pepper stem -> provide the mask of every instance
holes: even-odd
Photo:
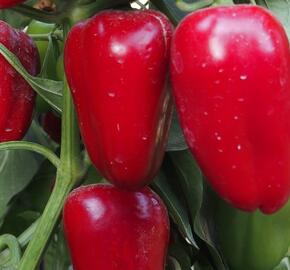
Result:
[[[206,7],[207,7],[213,4],[215,2],[212,0],[204,0],[192,3],[188,3],[183,1],[184,0],[177,0],[176,2],[176,6],[181,10],[185,12],[189,12]]]
[[[3,269],[2,267],[10,269],[16,268],[16,267],[20,260],[21,255],[21,251],[19,243],[16,237],[12,235],[8,234],[5,234],[0,237],[0,249],[7,246],[10,251],[9,256],[7,257],[1,258],[0,263],[1,269]]]
[[[66,80],[64,81],[63,101],[62,126],[62,136],[61,145],[60,164],[57,171],[56,184],[50,198],[40,219],[35,232],[29,244],[26,249],[19,266],[17,270],[35,270],[39,263],[43,252],[48,243],[50,237],[59,219],[66,197],[79,180],[84,175],[85,171],[82,165],[80,147],[80,137],[73,104],[70,92]],[[65,38],[67,36],[67,32],[65,28],[64,33]]]
[[[30,142],[22,141],[9,141],[11,142],[0,143],[0,150],[17,150],[21,149],[22,150],[32,151],[36,153],[40,154],[44,156],[57,168],[59,167],[60,161],[56,154],[46,147],[39,144]]]
[[[63,16],[62,12],[49,12],[41,10],[31,7],[27,5],[21,4],[23,5],[19,5],[12,8],[10,9],[12,10],[34,19],[47,23],[56,23],[60,22],[63,19],[62,14]]]

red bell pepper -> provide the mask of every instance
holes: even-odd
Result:
[[[34,105],[35,93],[25,80],[18,73],[1,55],[0,57],[0,138],[0,142],[16,140],[20,140],[25,134],[31,122]],[[13,53],[17,56],[22,64],[31,75],[36,75],[39,70],[39,56],[36,46],[31,38],[23,32],[14,29],[4,22],[0,20],[0,43],[2,44]]]
[[[0,9],[13,7],[14,6],[19,4],[25,2],[25,0],[0,0]]]
[[[134,192],[122,190],[109,185],[96,185],[80,187],[72,192],[66,201],[64,208],[64,228],[66,237],[71,255],[74,270],[97,270],[101,269],[112,270],[163,270],[165,266],[166,253],[169,240],[169,223],[167,211],[159,197],[148,188]]]
[[[207,179],[220,196],[235,206],[243,210],[252,211],[259,208],[265,213],[274,213],[288,201],[290,188],[290,64],[288,39],[282,25],[266,10],[258,6],[242,5],[237,6],[208,8],[188,15],[177,28],[173,41],[171,59],[171,72],[175,98],[180,119],[187,142]]]
[[[160,166],[163,156],[173,107],[170,95],[165,87],[169,50],[169,43],[172,33],[172,27],[168,19],[159,12],[151,11],[105,11],[98,14],[94,17],[73,27],[66,42],[64,59],[66,75],[71,89],[78,115],[82,135],[89,154],[92,161],[100,172],[109,180],[118,186],[133,189],[141,187],[152,180]]]

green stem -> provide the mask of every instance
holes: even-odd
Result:
[[[38,219],[17,238],[19,243],[22,248],[26,246],[29,242],[33,235],[39,222],[39,219]]]
[[[20,246],[16,237],[12,235],[8,234],[3,234],[5,235],[1,235],[0,240],[0,249],[5,248],[3,247],[8,247],[9,251],[9,256],[0,259],[3,261],[0,263],[1,269],[16,269],[16,267],[20,260],[21,255],[21,251]]]
[[[21,141],[10,141],[12,142],[8,142],[0,143],[0,150],[26,150],[35,152],[44,156],[57,168],[59,167],[60,163],[60,159],[56,156],[54,152],[44,146],[41,145],[36,143]]]
[[[18,242],[21,248],[23,248],[27,245],[35,231],[37,225],[39,221],[40,220],[37,220],[28,228],[17,238],[17,242]],[[9,257],[11,253],[11,249],[7,248],[2,251],[1,250],[3,247],[0,249],[1,252],[0,255],[1,260],[4,260]]]
[[[62,125],[62,132],[61,151],[60,158],[61,162],[57,171],[56,184],[51,196],[40,219],[39,223],[36,229],[35,233],[26,249],[19,266],[18,270],[35,270],[48,243],[50,237],[58,221],[66,198],[71,190],[85,173],[81,163],[80,138],[74,109],[70,92],[66,80],[64,84],[63,102]],[[64,31],[64,35],[67,36],[67,31]]]
[[[226,5],[234,5],[234,1],[232,0],[215,0],[213,6]]]
[[[195,10],[207,7],[213,4],[215,2],[212,0],[203,0],[196,2],[192,3],[188,3],[182,0],[177,0],[176,2],[176,6],[181,10],[185,12],[195,11]]]
[[[60,33],[54,32],[55,33],[50,34],[52,33],[44,34],[29,34],[29,35],[33,40],[40,41],[49,41],[49,36],[50,36],[54,39],[58,40],[62,40],[63,38],[61,34],[61,31]]]
[[[34,8],[26,5],[19,5],[17,6],[12,8],[12,10],[37,20],[40,21],[48,23],[61,23],[61,22],[63,18],[63,14],[60,12],[49,12],[37,9]]]

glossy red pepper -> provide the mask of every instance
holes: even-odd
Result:
[[[163,157],[172,111],[172,103],[169,92],[165,89],[165,85],[169,52],[169,43],[172,33],[172,27],[168,19],[158,12],[152,11],[105,11],[98,14],[94,17],[73,27],[66,42],[64,59],[66,75],[71,89],[78,115],[82,135],[91,159],[100,172],[109,180],[119,186],[131,189],[139,188],[152,180],[158,170]]]
[[[35,94],[33,90],[28,84],[2,56],[0,56],[0,138],[0,142],[16,140],[22,139],[30,125],[34,106]],[[32,39],[23,32],[14,29],[4,22],[0,20],[0,43],[2,44],[18,57],[20,61],[30,74],[35,75],[39,72],[39,57],[37,49]]]
[[[19,4],[25,2],[25,0],[0,0],[0,9],[3,8],[9,8]]]
[[[116,270],[164,270],[167,248],[169,240],[169,222],[166,208],[159,197],[148,188],[144,188],[138,191],[133,192],[122,190],[110,185],[100,185],[84,186],[73,191],[68,198],[64,207],[64,227],[65,233],[72,259],[74,270]]]
[[[243,210],[252,211],[259,208],[265,213],[272,213],[279,209],[288,200],[290,189],[290,70],[289,47],[288,39],[282,26],[271,14],[261,7],[246,5],[239,6],[208,8],[191,14],[184,19],[177,29],[173,41],[171,59],[171,72],[175,98],[180,119],[187,142],[208,180],[221,197],[235,206]]]

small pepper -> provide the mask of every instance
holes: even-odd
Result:
[[[31,122],[35,98],[35,93],[29,85],[13,67],[5,60],[3,56],[0,56],[0,138],[0,142],[16,140],[20,140],[25,134]],[[31,75],[36,75],[39,71],[39,55],[36,46],[31,38],[23,32],[12,28],[6,23],[0,20],[0,43],[17,56],[22,64]]]
[[[138,191],[133,192],[119,189],[113,186],[104,184],[98,184],[99,185],[83,186],[73,191],[69,196],[65,203],[64,210],[64,229],[72,260],[74,270],[116,270],[164,270],[168,243],[169,243],[169,221],[166,208],[161,200],[156,194],[146,187]]]

